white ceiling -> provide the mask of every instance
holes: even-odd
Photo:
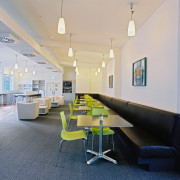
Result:
[[[72,33],[72,46],[76,51],[77,57],[83,66],[86,64],[88,65],[92,63],[93,66],[96,66],[102,58],[102,53],[105,53],[108,62],[108,55],[110,44],[110,38],[113,38],[113,48],[121,48],[126,43],[129,38],[127,35],[127,28],[130,17],[130,2],[134,2],[134,12],[133,19],[135,20],[136,28],[136,32],[143,25],[156,9],[158,9],[165,0],[64,0],[63,9],[63,16],[65,20],[67,33],[64,35],[59,35],[57,32],[57,25],[60,14],[60,8],[61,0],[0,0],[0,6],[33,38],[41,45],[48,48],[49,51],[55,56],[58,63],[65,65],[72,65],[73,58],[68,58],[67,53],[69,45],[69,33]]]

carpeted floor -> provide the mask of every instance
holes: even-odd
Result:
[[[47,116],[42,116],[33,121],[19,121],[15,112],[9,115],[7,118],[1,119],[0,124],[0,180],[85,180],[83,179],[92,180],[100,179],[98,180],[115,179],[125,180],[142,179],[148,180],[163,179],[161,180],[172,179],[180,179],[180,173],[176,172],[149,172],[136,165],[131,159],[126,148],[115,138],[115,153],[110,153],[109,156],[117,159],[119,165],[115,165],[107,161],[100,159],[91,165],[87,165],[85,161],[83,145],[83,141],[64,142],[60,158],[58,163],[58,167],[55,167],[55,163],[59,146],[61,127],[61,120],[59,116],[59,111],[64,111],[68,120],[69,110],[68,105],[64,105],[63,107],[51,109]],[[103,148],[106,149],[110,146],[106,138],[103,138]],[[71,122],[70,130],[77,130],[76,121]],[[98,136],[95,139],[95,149],[98,149]],[[91,135],[87,146],[91,149]],[[89,153],[88,160],[92,157]]]

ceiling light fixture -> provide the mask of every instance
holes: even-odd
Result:
[[[75,72],[78,72],[78,67],[76,67]]]
[[[20,76],[21,78],[23,74],[21,73],[23,72],[20,72]]]
[[[27,74],[28,70],[27,65],[27,61],[26,59],[26,64],[25,71]]]
[[[35,65],[34,68],[32,72],[34,76],[36,74],[35,69]]]
[[[11,75],[15,74],[14,73],[13,69],[12,71],[11,69]]]
[[[77,64],[76,60],[74,60],[73,65],[73,67],[76,67]]]
[[[77,73],[77,76],[79,76],[79,70]]]
[[[95,76],[97,76],[97,72],[95,72]]]
[[[71,45],[71,40],[72,34],[70,32],[70,45],[69,49],[68,54],[69,57],[73,57],[73,51]]]
[[[128,32],[128,36],[135,36],[135,24],[133,20],[132,21],[132,16],[134,12],[132,9],[133,9],[133,3],[130,4],[131,12],[131,20],[129,21]]]
[[[100,68],[98,68],[98,73],[100,73]]]
[[[15,69],[18,69],[17,56],[16,54],[16,58]]]
[[[111,37],[111,46],[109,56],[109,58],[114,58],[114,53],[112,47],[112,41],[113,39]]]
[[[61,2],[61,17],[59,18],[58,27],[58,33],[61,34],[65,34],[65,22],[63,17],[62,16],[63,2],[63,0]]]
[[[105,64],[104,57],[104,53],[103,55],[103,59],[102,64],[102,68],[105,68]]]

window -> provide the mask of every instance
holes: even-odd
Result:
[[[4,91],[11,91],[13,86],[13,76],[11,75],[4,74]]]

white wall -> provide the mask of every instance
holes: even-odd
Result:
[[[79,76],[76,75],[76,92],[79,93],[101,93],[102,91],[102,72],[98,73],[97,77],[96,75],[95,77],[95,73],[97,70],[97,68],[81,67],[79,67]]]
[[[122,51],[121,76],[121,98],[127,100],[151,106],[160,108],[171,111],[177,112],[177,83],[178,71],[177,67],[178,63],[178,24],[178,0],[166,0],[165,2],[151,17],[140,29],[137,33],[135,37],[131,38],[123,48]],[[136,87],[132,86],[132,63],[146,56],[147,58],[147,86],[143,87]]]

